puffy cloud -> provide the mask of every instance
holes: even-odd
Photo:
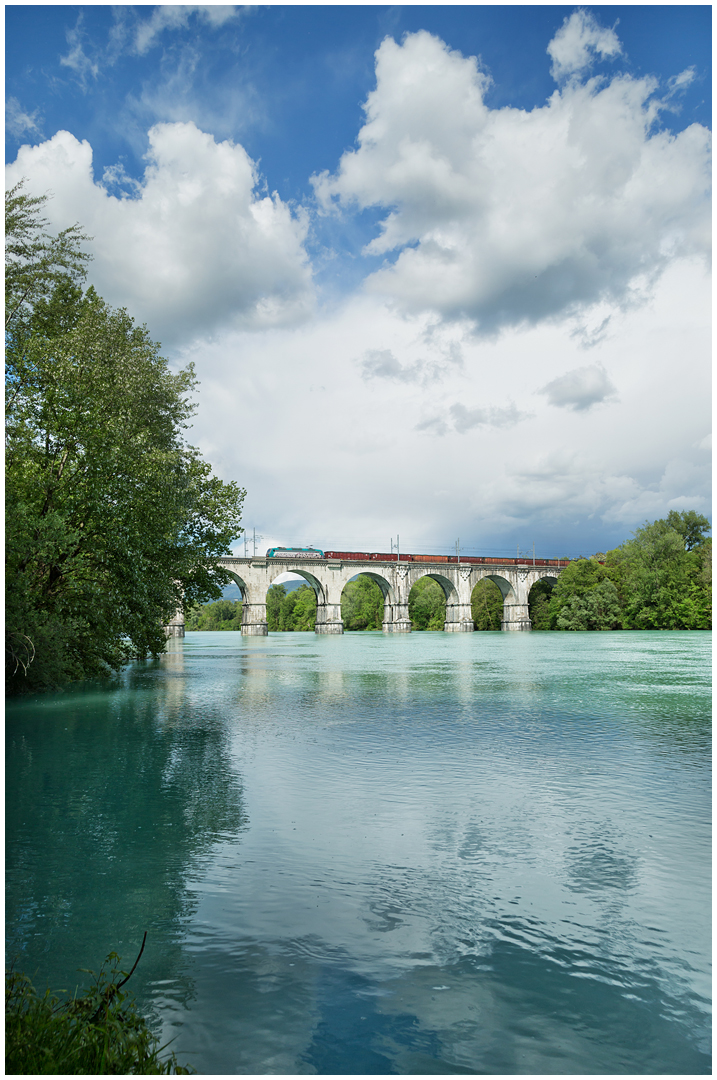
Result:
[[[599,54],[602,59],[616,57],[622,52],[621,44],[614,30],[600,26],[592,15],[582,10],[578,10],[565,19],[562,26],[548,46],[547,51],[552,60],[551,73],[556,80],[581,72],[592,65],[595,54]]]
[[[27,190],[33,194],[54,193],[45,213],[57,229],[77,220],[93,238],[90,279],[102,296],[112,304],[126,306],[138,321],[146,321],[153,336],[171,345],[230,323],[257,328],[299,322],[311,308],[313,298],[311,273],[304,247],[308,222],[303,214],[295,215],[277,195],[261,194],[256,166],[241,145],[216,141],[191,123],[156,124],[149,132],[148,164],[141,185],[130,188],[131,198],[110,194],[107,187],[124,179],[120,167],[105,172],[105,184],[93,181],[91,147],[64,130],[37,147],[21,146],[17,159],[7,170],[8,187],[27,176]]]
[[[572,370],[548,383],[538,392],[547,395],[550,405],[567,408],[577,411],[586,410],[596,404],[614,399],[616,395],[616,389],[611,382],[602,364],[595,364]]]
[[[512,108],[490,109],[483,99],[488,80],[473,57],[466,58],[424,31],[407,36],[401,45],[387,37],[376,52],[376,89],[368,95],[357,149],[345,152],[335,175],[324,172],[312,180],[323,210],[386,207],[380,233],[367,247],[368,254],[399,254],[367,279],[367,288],[392,300],[404,312],[432,311],[447,319],[470,318],[484,334],[574,312],[597,301],[627,305],[648,295],[657,277],[674,258],[695,252],[706,253],[709,243],[709,131],[695,123],[676,135],[654,128],[661,105],[654,100],[655,80],[619,76],[608,82],[571,80],[542,107],[528,111]]]
[[[703,264],[695,259],[676,261],[657,284],[652,303],[612,313],[611,330],[589,353],[619,385],[620,397],[610,408],[555,408],[535,392],[536,383],[555,381],[584,364],[584,351],[569,322],[508,331],[488,342],[422,315],[402,317],[375,296],[358,296],[293,330],[275,328],[260,335],[235,331],[186,350],[184,357],[195,361],[200,381],[199,410],[192,438],[225,478],[239,480],[248,490],[246,524],[286,542],[312,541],[320,546],[384,550],[392,533],[400,532],[402,550],[430,550],[461,535],[477,546],[528,547],[555,553],[602,550],[621,542],[644,520],[665,516],[673,504],[709,513],[709,453],[698,445],[710,431],[710,283]],[[440,379],[429,382],[394,377],[419,362],[444,366]],[[361,362],[367,358],[395,373],[365,378]],[[462,354],[462,366],[445,364],[451,345]],[[587,320],[599,325],[605,317],[602,307]]]

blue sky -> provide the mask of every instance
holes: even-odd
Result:
[[[94,238],[91,278],[105,298],[145,322],[174,365],[193,359],[202,385],[194,437],[220,474],[247,486],[247,522],[269,541],[380,548],[399,532],[403,550],[437,550],[454,542],[485,552],[536,546],[547,553],[604,550],[672,507],[709,511],[709,407],[708,151],[711,74],[711,8],[704,6],[149,7],[6,7],[6,156],[9,185],[24,175],[31,191],[54,193],[47,213],[57,228],[79,219]]]

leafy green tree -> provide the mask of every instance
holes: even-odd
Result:
[[[533,585],[529,594],[529,613],[532,629],[538,631],[551,629],[550,620],[550,600],[556,584],[554,580],[540,580]]]
[[[233,601],[223,599],[203,605],[197,605],[187,613],[185,621],[185,629],[189,631],[241,631],[242,611],[242,602],[238,600]]]
[[[706,517],[693,511],[686,511],[678,512],[672,509],[668,515],[666,522],[667,526],[673,529],[683,537],[685,548],[688,551],[705,543],[708,534],[711,530],[710,522]]]
[[[17,339],[27,334],[37,307],[43,301],[47,302],[55,293],[58,286],[77,285],[84,280],[90,256],[82,250],[81,244],[89,239],[77,223],[54,236],[46,231],[47,221],[40,216],[47,197],[31,197],[22,193],[24,181],[5,193],[6,232],[5,255],[5,328],[17,348]]]
[[[556,621],[558,630],[609,630],[620,629],[622,625],[622,616],[617,589],[613,582],[606,579],[580,596],[574,594],[563,607]]]
[[[293,592],[294,603],[292,615],[292,624],[291,629],[295,631],[310,631],[315,629],[317,609],[317,600],[316,595],[312,587],[308,585],[302,585]]]
[[[379,584],[362,574],[354,581],[348,582],[343,591],[341,598],[341,612],[345,630],[349,631],[360,630],[381,630],[383,622],[384,600]]]
[[[608,570],[595,558],[587,559],[581,558],[570,562],[560,575],[551,595],[548,609],[549,629],[559,629],[558,620],[564,607],[571,603],[573,599],[582,599],[586,594],[600,585],[603,581],[608,580]]]
[[[275,632],[280,629],[281,609],[282,602],[286,598],[287,594],[286,587],[282,584],[274,584],[268,589],[266,598],[267,612],[267,620],[269,632]]]
[[[84,294],[78,282],[83,262],[71,263],[79,235],[67,229],[55,246],[42,233],[34,202],[16,192],[10,198],[9,241],[16,258],[9,275],[8,307],[11,318],[6,333],[6,647],[8,689],[34,690],[104,674],[134,658],[159,655],[165,645],[164,627],[176,611],[219,596],[228,576],[215,565],[239,533],[243,489],[220,481],[183,436],[194,409],[189,399],[197,384],[191,366],[174,375],[143,327],[138,329],[124,310],[112,311],[91,288]]]
[[[298,589],[288,592],[283,584],[271,586],[267,593],[267,621],[269,631],[307,631],[315,629],[317,606],[316,595],[312,587],[307,584],[300,585]]]
[[[706,556],[711,552],[711,542],[702,536],[710,524],[704,518],[691,512],[673,513],[674,517],[647,523],[635,531],[633,538],[608,555],[608,562],[620,569],[624,586],[623,605],[628,626],[639,629],[708,629],[711,625],[711,580],[705,573]]]
[[[428,576],[424,576],[417,581],[410,591],[408,605],[413,630],[443,630],[446,617],[446,598],[442,587],[436,580]]]
[[[711,625],[711,541],[705,534],[711,528],[707,519],[693,511],[671,511],[666,518],[646,523],[635,531],[632,538],[599,558],[574,560],[561,574],[549,604],[550,627],[554,629],[709,629]]]
[[[488,579],[481,579],[474,588],[471,597],[471,613],[476,630],[482,631],[487,630],[500,630],[503,616],[503,597],[496,583]]]

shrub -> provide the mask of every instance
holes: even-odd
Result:
[[[89,970],[94,985],[82,996],[63,1001],[47,990],[43,996],[38,995],[27,975],[12,970],[6,974],[6,991],[5,1066],[6,1074],[105,1074],[128,1075],[151,1074],[191,1074],[191,1067],[179,1065],[173,1052],[164,1059],[160,1057],[165,1051],[128,994],[121,989],[131,975],[118,969],[121,958],[112,951],[98,973]]]

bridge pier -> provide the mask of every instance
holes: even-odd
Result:
[[[384,605],[384,621],[382,625],[383,632],[394,633],[408,633],[412,631],[412,626],[408,611],[408,602],[391,604],[387,601]],[[387,620],[387,613],[390,617]]]
[[[527,603],[508,603],[504,603],[503,618],[501,625],[501,631],[531,631],[532,627],[529,615],[529,608]]]
[[[315,633],[320,634],[329,634],[338,635],[343,634],[344,629],[341,612],[340,604],[325,604],[317,603],[317,614],[315,628]]]
[[[242,613],[241,634],[247,636],[264,636],[268,635],[268,625],[266,607],[266,603],[257,604],[255,603],[251,604],[244,601],[242,607]]]
[[[470,603],[447,604],[446,611],[446,620],[444,624],[444,632],[474,632],[474,626]]]
[[[170,622],[164,628],[165,634],[168,638],[172,637],[185,638],[185,619],[183,610],[179,608]]]

